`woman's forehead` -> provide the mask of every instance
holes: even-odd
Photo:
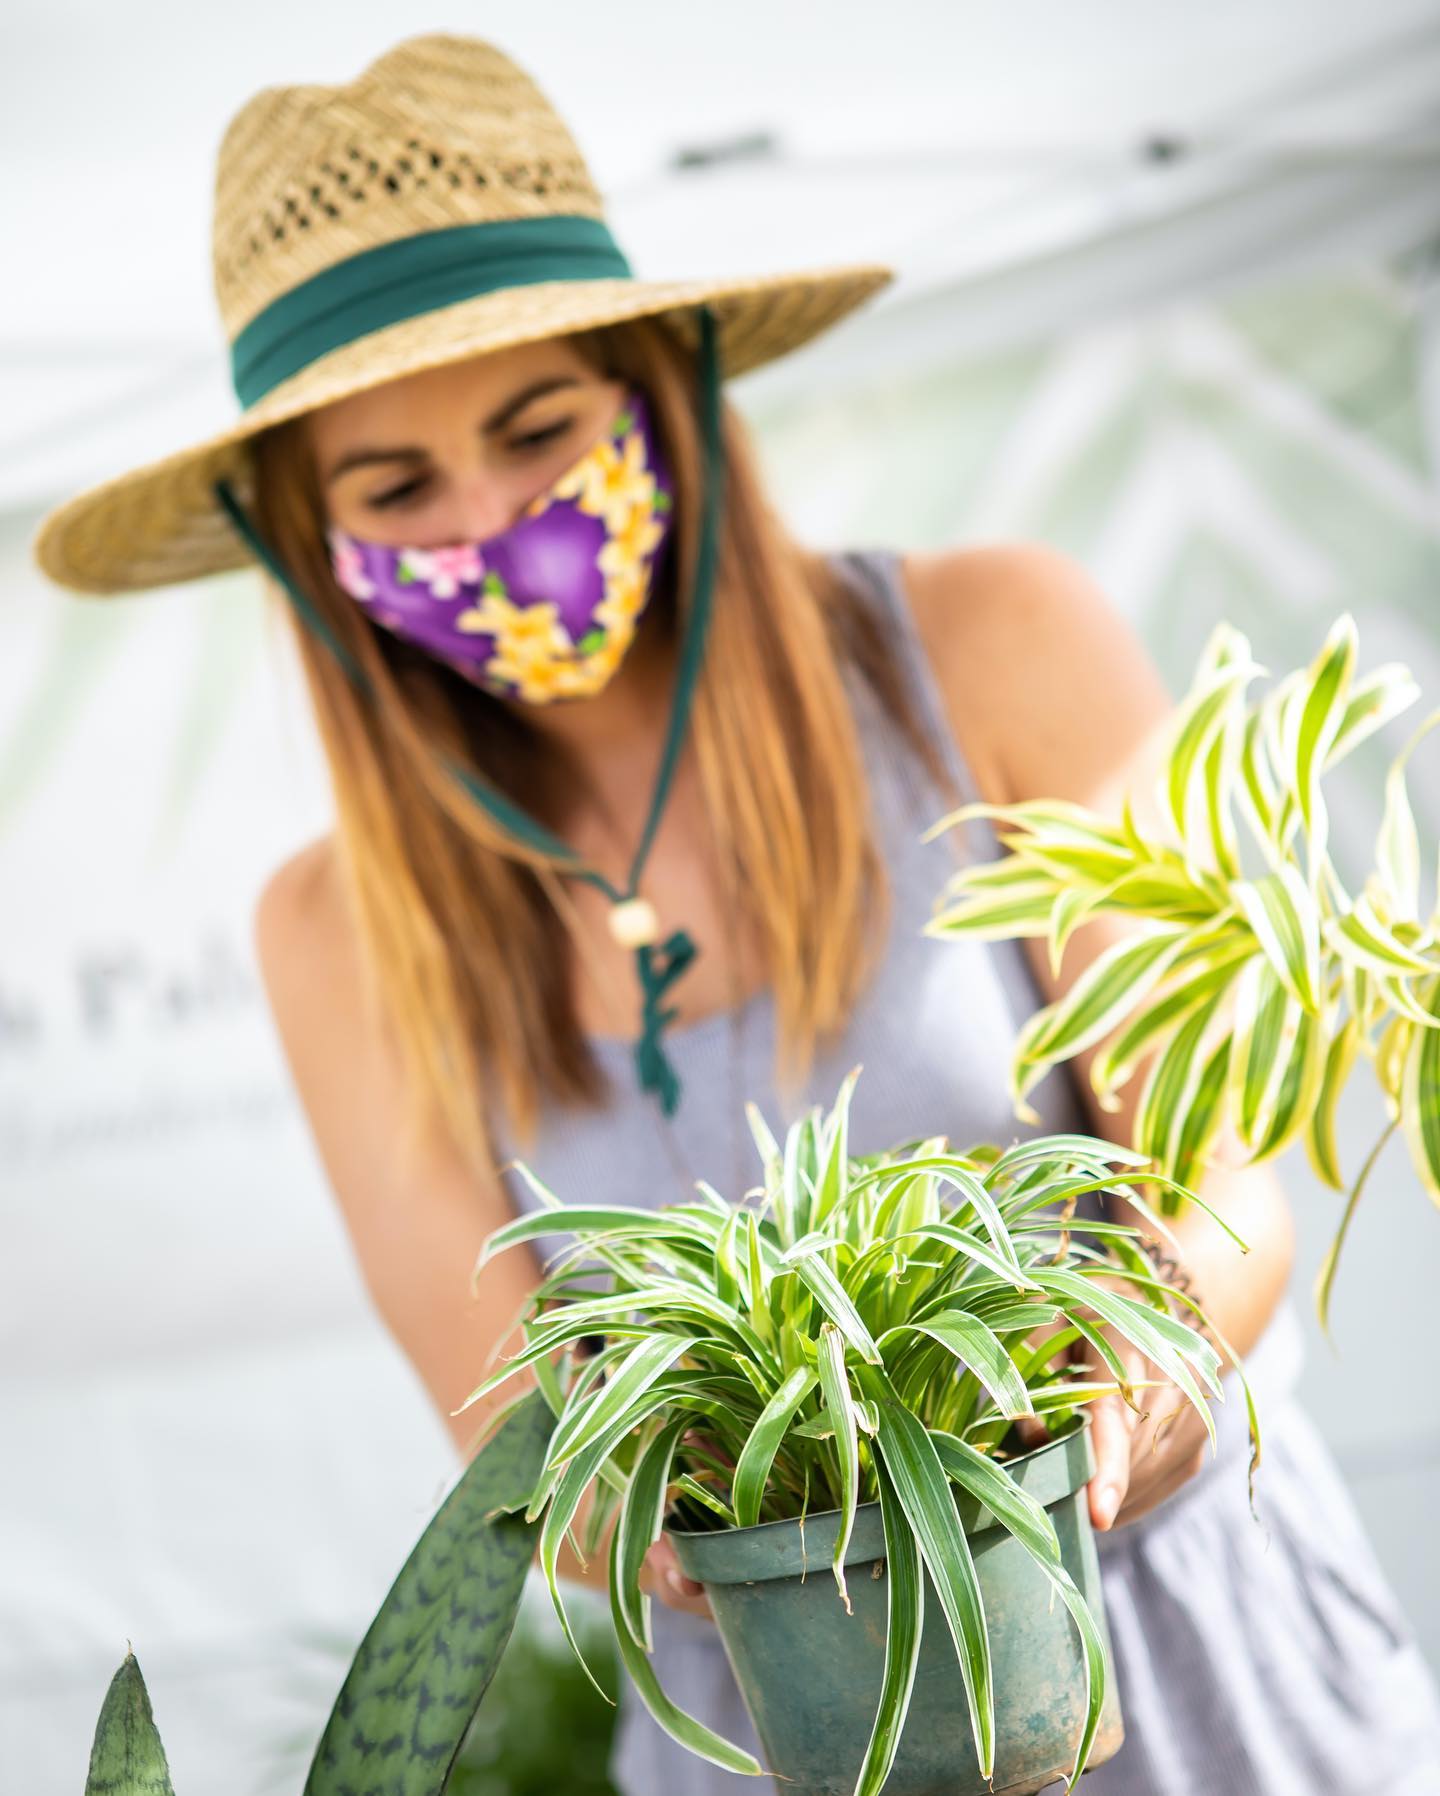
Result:
[[[525,391],[553,381],[594,381],[595,375],[575,344],[563,337],[516,346],[441,367],[422,370],[318,408],[306,419],[310,440],[321,453],[339,448],[358,436],[374,431],[422,427],[428,421],[440,422],[459,408],[470,418],[495,414]]]

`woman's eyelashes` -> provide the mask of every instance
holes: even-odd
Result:
[[[371,509],[382,509],[402,504],[419,497],[430,484],[430,476],[426,474],[413,477],[400,486],[371,498],[367,502]],[[512,439],[509,449],[522,454],[530,452],[557,439],[571,428],[573,420],[564,420],[540,430]]]

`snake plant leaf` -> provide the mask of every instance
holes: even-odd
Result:
[[[514,1625],[535,1544],[535,1528],[507,1511],[524,1505],[543,1463],[554,1419],[543,1396],[536,1391],[516,1407],[470,1462],[408,1557],[355,1655],[319,1742],[305,1783],[303,1796],[439,1796]]]
[[[874,1726],[857,1779],[854,1796],[878,1796],[891,1772],[911,1700],[923,1629],[924,1609],[924,1585],[916,1543],[892,1482],[881,1467],[876,1474],[886,1546],[887,1627],[882,1685]]]
[[[1316,901],[1296,868],[1289,865],[1254,882],[1234,881],[1230,891],[1254,934],[1260,948],[1285,987],[1307,1011],[1315,1012],[1319,1005],[1320,914]]]
[[[632,1636],[623,1616],[618,1594],[621,1583],[617,1562],[621,1537],[618,1531],[612,1537],[609,1587],[612,1619],[621,1661],[650,1714],[667,1734],[699,1757],[726,1770],[745,1775],[762,1776],[765,1770],[750,1753],[720,1736],[675,1704],[663,1690],[649,1657]]]
[[[1006,1469],[962,1440],[939,1430],[931,1433],[945,1472],[957,1485],[994,1515],[1040,1568],[1068,1608],[1080,1639],[1087,1683],[1086,1719],[1068,1781],[1072,1788],[1085,1769],[1099,1724],[1105,1696],[1108,1669],[1104,1643],[1092,1612],[1064,1566],[1056,1532],[1045,1509],[1024,1491]]]
[[[1416,1172],[1432,1200],[1440,1205],[1440,1027],[1415,1027],[1403,1067],[1400,1110],[1401,1124]],[[1435,978],[1424,988],[1423,1008],[1440,1025],[1440,977]]]
[[[93,1741],[84,1796],[174,1796],[166,1756],[153,1715],[147,1688],[135,1655],[129,1649],[106,1692]]]
[[[844,1563],[854,1524],[859,1492],[859,1452],[856,1419],[845,1359],[845,1339],[833,1323],[826,1321],[821,1327],[817,1364],[823,1403],[831,1424],[838,1459],[842,1497],[842,1522],[836,1538],[832,1562],[833,1574],[848,1615],[853,1612],[845,1580]]]
[[[878,1369],[862,1365],[858,1372],[862,1390],[879,1406],[877,1448],[928,1571],[956,1649],[980,1771],[987,1779],[993,1774],[995,1741],[993,1670],[983,1600],[971,1550],[960,1521],[948,1478],[927,1428],[899,1400],[888,1378]]]

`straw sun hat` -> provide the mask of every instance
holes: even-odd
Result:
[[[719,372],[734,376],[788,352],[837,322],[891,279],[891,269],[870,263],[729,280],[636,279],[605,224],[601,199],[570,132],[530,77],[494,45],[468,38],[430,33],[400,42],[347,85],[264,88],[235,115],[219,147],[214,200],[212,271],[242,413],[234,424],[207,439],[84,491],[47,515],[34,541],[35,560],[60,585],[96,596],[143,590],[246,566],[252,557],[214,491],[220,479],[245,499],[254,496],[247,443],[265,428],[397,377],[516,345],[641,316],[661,317],[691,347],[699,339],[698,309],[709,306]]]

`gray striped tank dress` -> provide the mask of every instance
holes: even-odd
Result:
[[[1088,1796],[1440,1796],[1440,1700],[1324,1446],[1292,1395],[1301,1355],[1298,1317],[1287,1301],[1250,1357],[1266,1439],[1254,1521],[1246,1504],[1246,1417],[1237,1390],[1219,1412],[1219,1450],[1197,1477],[1141,1521],[1097,1538],[1127,1738],[1117,1756],[1085,1779]],[[1016,1027],[1043,1002],[1019,943],[937,942],[921,932],[956,851],[948,837],[924,846],[919,836],[949,805],[866,686],[850,685],[892,897],[885,954],[842,1039],[814,1065],[802,1101],[829,1105],[851,1066],[863,1065],[850,1119],[855,1152],[943,1131],[956,1145],[1025,1135],[1006,1098],[1006,1071]],[[564,1201],[657,1204],[683,1199],[697,1176],[737,1194],[759,1173],[740,1107],[753,1098],[775,1127],[786,1119],[773,1082],[775,1018],[766,992],[732,1012],[709,1016],[666,1037],[685,1095],[669,1122],[631,1077],[630,1044],[601,1038],[594,1045],[611,1082],[608,1105],[590,1110],[550,1104],[525,1159]],[[652,1605],[657,1668],[672,1697],[721,1733],[761,1755],[713,1624],[663,1607]],[[912,704],[960,792],[975,791],[905,603],[893,550],[837,553],[836,566],[878,612],[901,657]],[[712,1768],[670,1740],[625,1687],[611,1773],[623,1796],[725,1796],[779,1786]],[[1067,1067],[1053,1070],[1032,1098],[1046,1130],[1090,1130]],[[984,820],[972,824],[964,853],[992,859],[1000,848]],[[533,1205],[527,1186],[511,1175],[509,1195],[518,1210]]]

